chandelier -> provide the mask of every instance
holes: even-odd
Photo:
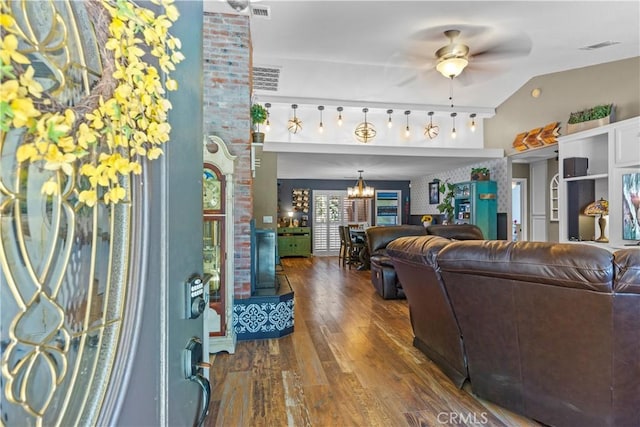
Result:
[[[355,133],[356,138],[359,142],[366,143],[373,140],[377,133],[375,128],[373,124],[367,121],[367,116],[368,108],[363,108],[362,110],[364,114],[364,121],[359,124],[356,128],[354,133]]]
[[[374,188],[366,185],[366,183],[362,177],[363,170],[358,170],[359,174],[359,177],[355,185],[347,188],[347,197],[350,199],[364,199],[373,198],[375,190]]]

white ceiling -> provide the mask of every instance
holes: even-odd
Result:
[[[468,67],[453,83],[454,104],[461,107],[496,108],[531,78],[540,75],[633,57],[640,56],[640,1],[364,1],[297,0],[293,1],[265,0],[252,5],[269,8],[269,19],[252,16],[253,65],[275,67],[281,70],[278,92],[256,92],[260,102],[297,99],[299,103],[333,100],[337,106],[342,102],[365,101],[403,105],[445,106],[449,104],[450,85],[447,79],[435,71],[435,51],[449,42],[442,32],[448,29],[460,29],[461,33],[457,41],[469,45],[471,58]],[[311,161],[309,152],[298,156],[291,152],[279,156],[278,177],[313,178],[355,176],[355,169],[365,169],[368,179],[391,176],[409,180],[417,170],[437,172],[457,166],[455,158],[429,160],[428,156],[416,160],[415,156],[387,156],[383,163],[374,156],[341,155],[334,162],[328,151]],[[213,1],[205,2],[205,10],[233,12],[226,2]],[[581,49],[601,42],[619,42],[614,45],[592,50]],[[467,158],[460,160],[460,166],[470,163]],[[474,55],[488,50],[486,55]]]

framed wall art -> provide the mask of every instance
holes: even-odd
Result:
[[[622,190],[623,234],[623,240],[640,240],[640,173],[632,173],[622,175]]]
[[[435,182],[431,182],[428,184],[429,192],[429,204],[439,204],[439,182],[437,181],[433,181]]]

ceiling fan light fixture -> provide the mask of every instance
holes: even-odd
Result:
[[[468,64],[468,60],[464,57],[451,57],[441,59],[436,66],[437,71],[447,78],[452,78],[456,77],[461,74],[464,69]]]

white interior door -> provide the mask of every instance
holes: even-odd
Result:
[[[535,241],[547,241],[547,210],[546,205],[548,197],[547,196],[548,185],[546,184],[547,176],[547,160],[530,163],[531,193],[531,235],[530,240]]]

